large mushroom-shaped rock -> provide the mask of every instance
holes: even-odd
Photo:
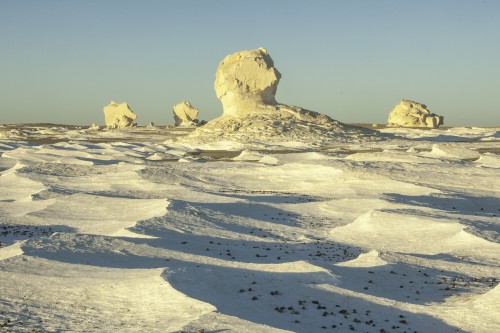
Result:
[[[221,116],[212,120],[179,140],[202,143],[227,140],[259,144],[259,142],[276,142],[287,144],[291,142],[305,142],[316,145],[322,143],[337,143],[341,141],[349,141],[355,138],[358,142],[368,136],[376,136],[375,132],[343,124],[325,115],[294,106],[278,103],[275,98],[278,84],[281,77],[280,73],[274,66],[274,62],[265,48],[259,48],[254,50],[240,51],[227,56],[222,60],[217,69],[214,89],[223,106],[223,112]]]
[[[199,113],[199,110],[191,105],[190,101],[184,101],[178,104],[173,107],[173,111],[175,126],[194,126],[198,125],[199,121],[197,118]]]
[[[228,115],[240,117],[256,112],[269,110],[264,106],[277,104],[275,97],[277,88],[281,75],[274,66],[274,63],[266,49],[259,48],[255,50],[243,51],[226,56],[219,65],[216,74],[216,78],[214,86],[217,97],[221,100],[223,107],[224,115]]]
[[[134,125],[133,121],[138,117],[130,108],[126,102],[121,103],[119,104],[112,100],[111,103],[104,107],[105,123],[108,128],[121,128],[130,127]]]
[[[443,117],[432,113],[428,110],[426,105],[413,101],[403,99],[400,103],[396,105],[389,115],[388,122],[388,126],[415,127],[423,127],[436,128],[443,124]]]

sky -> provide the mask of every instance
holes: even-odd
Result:
[[[173,124],[172,106],[186,99],[200,110],[199,119],[210,120],[222,114],[222,107],[213,89],[217,66],[227,54],[262,47],[267,49],[282,76],[277,93],[277,102],[298,106],[325,114],[345,123],[386,123],[389,112],[403,98],[426,104],[431,112],[444,116],[446,126],[500,126],[500,0],[346,0],[342,1],[328,0],[135,0],[0,0],[0,123],[50,123],[83,125],[104,124],[103,107],[112,101],[127,102],[137,115],[138,124]]]

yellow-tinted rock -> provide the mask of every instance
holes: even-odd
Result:
[[[199,113],[199,110],[191,105],[190,101],[184,101],[178,104],[173,107],[173,111],[175,126],[196,126],[199,122],[197,118]]]
[[[225,57],[219,65],[216,74],[216,78],[214,86],[217,97],[221,100],[224,111],[224,115],[228,115],[240,117],[249,114],[257,112],[273,111],[272,105],[277,104],[275,97],[278,83],[281,75],[275,67],[273,61],[265,48],[259,48],[255,50],[243,51],[234,53]]]
[[[111,103],[104,107],[105,123],[108,128],[119,128],[130,127],[134,125],[133,121],[138,117],[130,108],[127,103],[124,102],[119,104],[112,100]]]
[[[443,117],[432,113],[428,110],[426,105],[410,100],[403,100],[397,105],[396,105],[389,115],[388,121],[388,125],[392,126],[413,127],[425,127],[436,128],[443,124]]]

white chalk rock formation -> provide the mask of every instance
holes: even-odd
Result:
[[[190,101],[184,101],[178,104],[173,107],[173,111],[175,126],[197,126],[199,122],[198,118],[199,110],[191,105]]]
[[[317,144],[331,142],[348,141],[342,139],[349,137],[371,135],[375,132],[343,124],[325,115],[294,106],[278,103],[275,98],[278,84],[281,77],[280,73],[274,66],[274,62],[265,48],[259,48],[254,50],[236,52],[224,58],[218,67],[214,86],[216,94],[223,106],[223,115],[209,122],[180,140],[186,141],[209,142],[225,140],[244,142],[270,141],[279,142],[305,142]]]
[[[423,127],[436,128],[443,124],[443,117],[432,113],[428,110],[426,105],[413,101],[404,99],[389,113],[388,124],[390,126],[413,127]]]
[[[217,97],[221,100],[224,111],[224,115],[229,115],[241,117],[250,113],[270,111],[270,108],[264,106],[272,106],[277,104],[275,97],[279,80],[282,76],[275,67],[272,59],[264,48],[254,50],[237,52],[224,58],[218,67],[214,86]]]
[[[124,102],[119,104],[112,100],[111,103],[104,107],[105,123],[108,128],[119,128],[130,127],[134,125],[134,120],[138,117],[130,108],[127,103]]]

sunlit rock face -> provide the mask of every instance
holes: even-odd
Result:
[[[397,105],[396,105],[389,115],[388,121],[388,125],[392,126],[411,127],[423,127],[436,128],[443,124],[443,117],[432,113],[428,110],[426,105],[410,100],[403,100]]]
[[[259,48],[255,50],[243,51],[234,53],[225,57],[219,65],[216,74],[216,78],[214,86],[217,97],[221,100],[223,107],[224,115],[239,117],[252,113],[276,110],[272,107],[277,104],[275,97],[277,88],[281,75],[275,67],[273,61],[265,48]]]
[[[104,107],[105,123],[108,128],[122,128],[134,126],[134,120],[138,117],[130,108],[126,102],[121,103],[119,104],[112,100],[111,103]]]
[[[197,118],[199,113],[199,110],[191,105],[190,101],[184,101],[178,104],[173,107],[173,111],[175,126],[194,126],[198,125],[199,121]]]

